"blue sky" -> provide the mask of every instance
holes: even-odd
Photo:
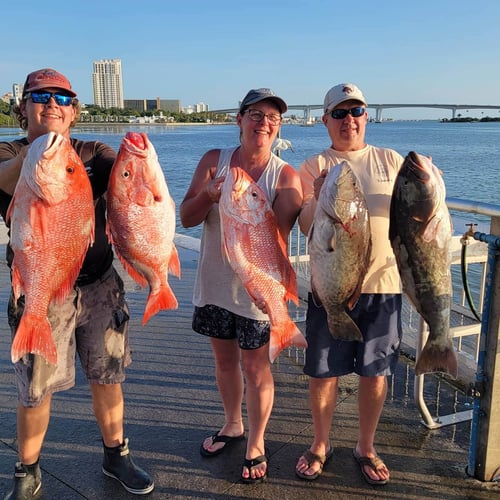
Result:
[[[9,2],[3,9],[2,31],[4,46],[0,60],[0,93],[11,91],[13,82],[23,83],[27,72],[43,67],[53,67],[67,75],[83,103],[93,103],[91,74],[94,60],[119,58],[122,62],[125,99],[149,98],[180,99],[183,106],[200,102],[207,103],[211,109],[234,107],[249,89],[263,86],[270,87],[290,104],[320,104],[329,87],[342,82],[354,82],[362,88],[368,101],[373,103],[408,102],[415,103],[500,104],[500,0],[419,0],[414,2],[386,0],[359,0],[355,3],[332,0],[210,0],[145,0],[141,1],[115,0],[55,1],[44,3],[28,0],[24,2]],[[384,116],[416,118],[447,115],[445,111],[419,110],[384,111]]]

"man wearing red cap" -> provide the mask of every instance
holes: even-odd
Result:
[[[124,403],[121,385],[125,378],[125,367],[131,362],[128,344],[128,308],[124,298],[123,283],[114,268],[112,247],[105,233],[105,196],[109,176],[116,154],[109,146],[98,142],[87,142],[70,138],[70,130],[78,120],[81,108],[69,81],[64,75],[50,68],[33,71],[27,76],[21,101],[13,111],[22,129],[27,131],[26,137],[15,141],[0,143],[0,212],[4,219],[19,177],[24,158],[32,142],[37,138],[49,132],[55,132],[68,138],[85,165],[93,190],[95,209],[95,242],[89,249],[74,288],[63,303],[51,305],[48,315],[57,349],[58,364],[54,367],[37,355],[28,354],[15,363],[16,384],[18,389],[17,432],[19,460],[16,464],[13,487],[5,499],[36,499],[41,493],[41,475],[39,460],[44,438],[49,425],[52,394],[73,387],[75,380],[75,352],[79,355],[82,367],[90,384],[94,411],[102,436],[104,451],[102,473],[119,481],[126,490],[134,494],[147,494],[153,490],[154,482],[148,474],[134,463],[129,454],[128,439],[124,438],[123,423]],[[14,336],[22,314],[24,301],[22,296],[17,302],[11,292],[8,309],[9,322]],[[12,264],[13,252],[9,244],[7,250],[8,265]]]

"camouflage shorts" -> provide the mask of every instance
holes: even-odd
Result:
[[[102,277],[90,284],[72,289],[69,295],[62,304],[55,304],[50,307],[48,316],[57,350],[57,366],[49,364],[39,355],[28,354],[14,364],[19,400],[24,407],[37,407],[48,394],[69,389],[75,384],[75,357],[77,352],[83,369],[89,383],[121,383],[125,378],[124,368],[131,362],[128,341],[128,308],[126,303],[123,282],[113,266]],[[24,310],[24,297],[20,297],[16,304],[11,293],[8,308],[8,319],[13,337]]]
[[[269,321],[262,321],[246,318],[214,305],[208,305],[201,307],[195,307],[193,315],[192,327],[195,332],[214,338],[223,339],[238,339],[240,348],[246,350],[259,348],[269,342],[270,336],[270,325]]]

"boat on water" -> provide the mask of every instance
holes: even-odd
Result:
[[[315,125],[315,119],[311,117],[306,120],[301,121],[300,126],[305,127],[311,127]]]

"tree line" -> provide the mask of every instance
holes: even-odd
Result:
[[[82,113],[80,118],[80,122],[87,123],[112,122],[119,123],[128,123],[131,119],[145,117],[152,118],[154,115],[156,123],[220,123],[231,122],[231,116],[224,114],[219,114],[211,112],[189,113],[179,112],[179,113],[160,110],[150,110],[142,112],[133,109],[109,108],[104,108],[93,105],[86,105],[82,107]],[[11,116],[11,105],[4,101],[0,100],[0,127],[17,127],[19,123]]]

